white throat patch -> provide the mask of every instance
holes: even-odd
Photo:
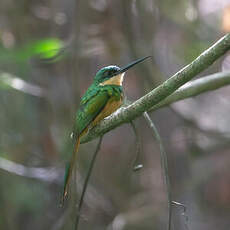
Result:
[[[123,73],[118,75],[117,75],[99,84],[100,85],[102,86],[107,85],[117,85],[122,86],[122,85],[124,78],[125,73]]]

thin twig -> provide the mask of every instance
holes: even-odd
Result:
[[[171,228],[172,206],[171,208],[171,205],[172,200],[171,197],[171,191],[169,175],[168,165],[167,161],[167,157],[161,138],[157,129],[147,112],[144,112],[144,117],[148,123],[151,129],[152,129],[156,139],[159,144],[160,147],[161,161],[162,175],[163,173],[164,182],[166,187],[168,204],[168,224],[167,229],[170,230]]]
[[[184,222],[186,230],[190,229],[188,227],[188,217],[186,213],[187,208],[186,205],[185,205],[181,203],[176,201],[172,201],[172,204],[183,208],[181,209],[183,210],[181,215],[185,218],[185,222]]]
[[[59,218],[55,220],[54,225],[49,229],[52,230],[58,230],[63,229],[64,224],[65,224],[68,217],[69,217],[71,209],[70,211],[70,209],[66,209]]]
[[[92,159],[90,163],[89,169],[84,183],[82,192],[80,198],[77,208],[77,212],[75,222],[75,230],[79,229],[78,228],[79,220],[80,220],[81,210],[85,194],[88,184],[92,171],[97,155],[100,149],[101,144],[102,142],[103,136],[101,136],[98,143]]]
[[[130,123],[134,132],[135,135],[136,151],[135,157],[133,163],[133,171],[136,171],[140,170],[143,166],[143,165],[139,163],[140,154],[141,148],[141,144],[140,137],[138,133],[138,131],[134,122],[135,121],[131,121]]]

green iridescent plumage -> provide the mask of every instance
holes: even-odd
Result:
[[[101,86],[95,85],[93,84],[87,91],[84,96],[83,96],[81,101],[80,106],[76,114],[75,124],[74,129],[74,134],[76,135],[80,135],[90,124],[103,109],[111,97],[114,97],[115,100],[120,100],[122,93],[122,88],[121,86],[111,85]]]
[[[123,98],[123,94],[122,83],[124,74],[128,69],[137,64],[150,57],[149,56],[137,60],[122,68],[115,66],[108,66],[103,68],[99,71],[97,73],[92,84],[83,96],[81,100],[79,108],[76,114],[74,128],[73,133],[74,145],[74,149],[71,158],[68,162],[66,166],[66,171],[64,181],[64,189],[62,199],[62,205],[68,193],[68,186],[70,182],[70,178],[76,161],[76,157],[78,150],[80,142],[80,138],[93,126],[97,125],[98,122],[115,111],[121,106]]]

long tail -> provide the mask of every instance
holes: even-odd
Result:
[[[69,185],[73,169],[74,169],[74,164],[75,166],[78,151],[80,143],[80,139],[79,135],[76,139],[74,148],[73,153],[71,159],[72,160],[68,163],[67,163],[65,172],[64,183],[64,187],[62,196],[61,205],[62,206],[63,206],[68,194]]]

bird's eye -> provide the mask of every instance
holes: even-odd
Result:
[[[104,72],[103,77],[106,78],[111,76],[117,71],[111,70],[107,70],[109,71]]]
[[[108,71],[105,71],[103,74],[103,78],[107,78],[108,76]]]
[[[116,70],[110,70],[109,73],[109,75],[112,75],[116,73]]]

